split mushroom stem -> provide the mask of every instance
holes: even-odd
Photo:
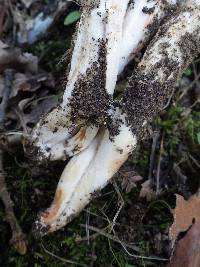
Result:
[[[81,148],[84,140],[84,149],[90,143],[97,134],[98,128],[94,126],[89,129],[82,129],[74,138],[70,133],[78,126],[83,124],[87,118],[83,119],[82,114],[87,108],[88,116],[93,112],[93,118],[102,117],[107,112],[108,106],[113,94],[117,78],[120,50],[120,46],[122,38],[122,31],[123,21],[128,5],[129,0],[117,1],[119,0],[101,0],[99,4],[95,4],[93,8],[87,6],[83,6],[82,15],[74,40],[74,47],[68,79],[67,85],[63,97],[63,101],[60,107],[56,108],[53,112],[47,115],[37,126],[33,134],[34,145],[37,146],[40,152],[43,156],[52,160],[63,158],[67,155],[76,154]],[[81,138],[83,130],[85,133],[84,138]],[[110,61],[110,65],[105,63]],[[101,103],[101,108],[97,107]],[[89,97],[91,102],[88,104]]]
[[[111,107],[112,99],[118,76],[134,55],[147,45],[150,39],[155,33],[165,16],[169,15],[169,10],[176,8],[179,0],[169,0],[165,1],[157,0],[153,1],[143,0],[127,1],[110,0],[108,1],[102,0],[92,8],[83,5],[81,19],[77,29],[74,41],[74,45],[67,85],[65,91],[62,104],[44,117],[38,124],[34,130],[32,136],[32,145],[36,147],[39,152],[39,160],[47,159],[52,160],[65,159],[74,155],[85,149],[92,141],[95,137],[99,128],[99,124],[106,125],[112,115]],[[92,125],[87,126],[89,121]]]
[[[101,129],[88,148],[84,150],[72,158],[63,173],[60,180],[52,206],[45,212],[40,214],[35,224],[35,228],[36,232],[42,235],[59,229],[72,220],[89,202],[94,192],[104,187],[118,170],[128,156],[134,149],[137,143],[141,140],[142,134],[146,124],[152,120],[153,116],[159,112],[183,71],[187,66],[195,57],[200,50],[200,0],[186,0],[180,10],[174,13],[166,23],[162,25],[148,47],[140,63],[129,80],[129,83],[120,104],[121,108],[116,108],[112,119],[118,126],[118,133],[111,138],[107,129]]]

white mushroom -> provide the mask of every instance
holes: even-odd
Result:
[[[35,228],[36,232],[42,235],[56,230],[64,226],[88,204],[94,192],[105,186],[134,149],[137,143],[141,139],[146,123],[150,122],[154,116],[160,111],[169,95],[183,71],[200,50],[200,0],[187,0],[182,4],[181,9],[174,13],[160,28],[148,47],[141,61],[131,77],[122,99],[113,110],[111,121],[111,126],[118,127],[115,133],[112,137],[106,128],[100,128],[96,136],[87,148],[71,159],[65,169],[60,179],[54,200],[50,208],[46,211],[40,214],[35,224]]]
[[[97,123],[87,126],[89,117],[94,116],[93,120],[100,122],[105,125],[107,120],[102,121],[101,114],[111,116],[109,109],[116,83],[118,74],[120,74],[131,58],[145,46],[156,31],[165,16],[168,15],[168,10],[176,7],[178,1],[172,0],[165,1],[157,0],[138,0],[132,1],[102,0],[93,7],[83,6],[81,19],[74,40],[74,47],[68,80],[64,95],[62,104],[44,117],[37,125],[32,135],[33,145],[39,150],[39,160],[46,158],[50,160],[64,159],[68,156],[72,156],[78,153],[84,149],[89,145],[96,135],[99,127]],[[71,100],[78,98],[73,103],[73,110],[71,110]],[[99,62],[99,56],[103,57],[102,52],[105,57]],[[93,103],[89,102],[88,97],[93,98]],[[72,122],[72,115],[75,115],[76,119]],[[85,101],[89,103],[89,107],[84,105]],[[99,101],[103,104],[98,107]],[[87,114],[81,110],[87,110]]]

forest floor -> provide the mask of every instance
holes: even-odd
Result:
[[[58,162],[37,166],[24,155],[22,146],[18,146],[15,151],[6,152],[4,166],[7,173],[6,181],[12,199],[14,203],[14,211],[21,227],[27,238],[27,254],[20,256],[9,243],[11,235],[10,227],[4,219],[5,214],[3,206],[0,202],[0,266],[35,267],[87,266],[104,267],[134,267],[165,266],[172,253],[168,236],[169,227],[173,222],[172,210],[176,204],[175,194],[180,194],[187,199],[199,189],[200,153],[200,59],[196,59],[185,71],[166,107],[154,121],[149,130],[153,137],[143,141],[122,167],[110,184],[85,208],[77,218],[63,229],[37,240],[32,233],[32,225],[39,211],[49,206],[52,200],[58,180],[66,162]],[[39,58],[39,66],[48,73],[52,74],[56,82],[53,91],[54,95],[60,95],[64,87],[65,82],[68,57],[63,58],[70,46],[76,23],[64,24],[67,14],[78,9],[74,4],[70,9],[58,19],[47,35],[34,44],[23,47],[22,52],[30,52]],[[144,193],[144,183],[150,179],[153,186],[153,191],[147,186]],[[114,228],[109,227],[114,219],[116,219]],[[131,71],[131,63],[126,70],[129,75]],[[142,186],[144,197],[140,196]],[[123,84],[123,75],[119,83]]]

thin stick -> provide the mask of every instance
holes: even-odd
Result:
[[[3,151],[4,150],[0,149],[0,198],[2,201],[4,205],[5,209],[5,215],[6,213],[5,219],[9,224],[11,228],[12,232],[12,237],[10,241],[10,243],[14,245],[15,248],[19,254],[23,255],[26,253],[27,249],[25,237],[20,227],[14,214],[13,206],[14,206],[7,189],[5,179],[6,174],[3,168]]]
[[[125,246],[124,247],[122,243],[122,245],[123,247],[126,252],[128,255],[137,259],[141,259],[146,260],[144,259],[149,260],[164,261],[169,261],[169,259],[157,257],[158,256],[143,256],[130,253]]]
[[[165,110],[170,104],[176,89],[177,88],[173,88],[172,92],[166,104],[162,109],[163,110]]]
[[[189,157],[195,165],[199,168],[200,168],[200,165],[196,159],[189,153],[188,155]]]
[[[119,215],[119,214],[121,211],[125,203],[119,189],[117,184],[115,180],[113,180],[113,185],[115,189],[116,193],[117,191],[118,199],[118,205],[120,205],[119,208],[116,213],[114,217],[111,225],[111,230],[109,231],[113,231],[115,224],[116,226],[116,221]]]
[[[10,243],[14,245],[15,248],[19,254],[23,255],[26,253],[27,249],[26,243],[25,236],[22,231],[14,214],[13,205],[14,207],[14,205],[10,197],[10,195],[7,189],[6,182],[5,180],[6,174],[3,167],[3,162],[4,152],[2,148],[0,148],[0,198],[2,201],[4,205],[5,209],[5,215],[6,213],[5,219],[9,224],[11,228],[12,234],[12,239],[11,237]],[[5,84],[2,101],[0,105],[0,129],[4,131],[4,124],[6,115],[6,111],[8,104],[9,99],[12,88],[13,76],[14,73],[12,69],[6,69],[4,72],[4,76]],[[1,135],[2,139],[3,135]]]
[[[159,195],[160,189],[160,172],[161,162],[161,158],[163,151],[163,134],[161,139],[160,146],[160,151],[158,161],[158,163],[156,177],[156,195]]]
[[[87,267],[87,265],[83,264],[70,260],[68,260],[59,256],[58,256],[55,254],[49,251],[45,248],[43,244],[41,244],[42,247],[45,252],[51,256],[63,262],[77,265],[78,266]]]
[[[90,234],[89,229],[87,227],[89,224],[90,216],[89,209],[91,208],[87,208],[86,219],[86,228],[87,242],[89,246]]]
[[[78,243],[85,241],[88,241],[88,236],[84,236],[82,237],[76,237],[75,241]],[[89,240],[93,240],[97,238],[100,234],[98,233],[94,233],[96,234],[93,234],[89,236]]]
[[[89,226],[87,226],[89,230],[90,228],[90,230],[100,234],[101,235],[107,237],[109,239],[122,245],[123,244],[124,246],[134,250],[135,251],[137,251],[138,253],[139,249],[137,247],[129,244],[127,244],[122,241],[116,236],[114,236],[108,233],[101,229],[99,229],[93,226],[88,225]],[[81,227],[85,227],[85,225],[84,224],[80,224]]]
[[[152,182],[152,175],[154,164],[155,156],[156,148],[158,141],[158,140],[160,136],[160,130],[157,131],[156,130],[153,137],[152,148],[151,148],[150,163],[148,176],[148,180],[150,180],[150,185]]]
[[[4,72],[4,88],[3,97],[0,106],[0,128],[2,129],[4,128],[4,124],[6,113],[6,111],[8,104],[9,97],[12,89],[13,75],[13,70],[11,69],[6,69]]]
[[[130,245],[123,242],[117,237],[109,234],[100,229],[97,228],[93,226],[88,226],[90,225],[86,226],[92,231],[99,233],[99,234],[104,236],[113,241],[118,243],[122,245],[122,246],[125,250],[129,256],[135,257],[137,259],[141,259],[154,260],[163,261],[167,261],[170,259],[161,258],[154,256],[142,256],[134,254],[132,254],[126,249],[129,248],[130,248],[138,252],[139,252],[139,249],[135,246]],[[81,227],[85,227],[85,225],[81,224],[80,225]]]

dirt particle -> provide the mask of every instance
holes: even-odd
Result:
[[[154,12],[155,8],[155,6],[154,6],[150,8],[149,9],[146,5],[144,8],[143,6],[142,12],[146,14],[152,14]]]
[[[99,53],[98,60],[92,64],[91,68],[88,68],[85,75],[80,75],[78,79],[75,83],[73,93],[72,91],[72,96],[70,101],[69,106],[71,110],[71,119],[73,123],[74,123],[80,119],[84,119],[88,123],[95,125],[103,124],[108,116],[107,112],[110,106],[111,100],[111,96],[107,93],[105,88],[106,84],[106,77],[107,61],[106,57],[107,53],[107,46],[105,40],[99,40]]]

